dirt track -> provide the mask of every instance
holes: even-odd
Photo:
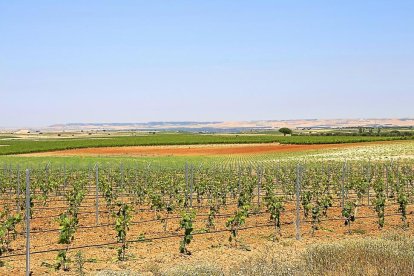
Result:
[[[273,143],[275,144],[243,144],[209,145],[196,145],[174,146],[137,146],[115,147],[87,148],[56,151],[39,153],[24,154],[24,156],[194,156],[244,154],[259,154],[283,152],[292,152],[312,150],[350,147],[373,144],[370,143],[329,144],[309,145],[287,145]]]

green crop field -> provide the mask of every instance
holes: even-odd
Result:
[[[135,166],[141,166],[147,164],[151,164],[156,166],[177,167],[183,167],[185,163],[200,164],[209,164],[213,163],[228,164],[243,164],[261,162],[268,162],[288,160],[295,161],[362,160],[403,160],[414,159],[414,140],[408,140],[406,141],[396,141],[388,143],[362,143],[354,146],[342,148],[321,149],[289,152],[291,151],[286,151],[256,154],[227,155],[201,155],[179,156],[118,156],[33,156],[11,155],[0,155],[0,163],[9,166],[31,167],[35,168],[48,165],[59,166],[65,164],[72,167],[83,166],[94,164],[110,165],[121,164]]]
[[[294,136],[266,135],[237,135],[229,134],[225,135],[201,134],[174,134],[163,133],[143,136],[122,136],[89,138],[47,138],[37,139],[33,138],[27,139],[10,139],[0,140],[0,155],[7,155],[51,151],[80,148],[99,147],[134,146],[167,145],[184,145],[207,144],[230,144],[253,143],[268,143],[295,144],[324,144],[347,143],[362,142],[383,141],[412,139],[412,137],[386,137],[364,136]]]

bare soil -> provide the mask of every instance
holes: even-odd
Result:
[[[128,240],[136,240],[141,234],[145,235],[146,241],[130,244],[127,250],[128,260],[124,262],[117,261],[117,245],[81,249],[82,253],[89,262],[85,262],[85,271],[90,273],[106,269],[117,270],[126,269],[143,272],[154,271],[182,264],[189,265],[197,263],[213,263],[227,269],[265,250],[267,246],[277,247],[288,255],[293,255],[301,253],[307,245],[320,242],[327,242],[345,238],[363,236],[378,236],[389,230],[402,231],[400,216],[386,217],[384,229],[379,230],[376,217],[365,219],[357,219],[350,229],[354,232],[349,234],[340,213],[339,201],[328,212],[328,218],[337,220],[321,221],[319,230],[311,236],[311,224],[302,217],[301,229],[302,241],[295,241],[295,206],[291,203],[287,203],[285,211],[282,216],[282,236],[278,242],[269,241],[275,232],[273,227],[266,227],[256,228],[240,231],[239,235],[241,243],[237,247],[231,246],[228,240],[229,232],[211,233],[195,235],[189,247],[193,255],[186,256],[179,253],[179,247],[180,237],[156,239],[160,237],[180,234],[178,212],[171,213],[166,232],[164,231],[162,221],[155,220],[156,214],[151,211],[136,211],[132,221],[154,221],[138,224],[132,224],[128,233]],[[75,255],[78,250],[70,250],[69,254],[72,261],[70,272],[56,271],[41,264],[43,263],[54,264],[58,252],[52,252],[32,255],[31,264],[33,275],[76,275],[76,268]],[[116,241],[114,226],[87,229],[78,229],[72,246],[90,245]],[[51,217],[57,215],[62,211],[56,210],[38,210],[33,213],[34,218],[31,223],[32,231],[37,230],[58,228],[57,221]],[[32,234],[32,240],[31,251],[37,251],[63,247],[57,244],[59,232]],[[4,259],[6,265],[0,268],[0,275],[23,275],[25,267],[25,256]],[[95,226],[94,199],[85,200],[84,205],[91,206],[82,208],[82,212],[88,211],[92,213],[80,215],[80,226]],[[269,223],[269,214],[250,215],[243,227],[255,226]],[[196,232],[206,227],[206,217],[201,215],[208,213],[208,208],[202,208],[197,210],[195,226]],[[25,239],[23,235],[19,235],[16,241],[12,242],[11,246],[15,251],[5,254],[24,252],[25,244]],[[373,208],[368,206],[359,208],[358,217],[375,216]],[[228,217],[216,218],[216,230],[224,230]],[[101,213],[99,222],[103,224],[114,222],[113,218]],[[230,214],[234,212],[234,205],[220,210],[220,214]],[[398,208],[394,205],[385,209],[387,214],[396,213]],[[64,202],[47,205],[54,208],[63,207],[62,212],[66,207]],[[412,222],[413,206],[409,206],[409,221]],[[406,232],[414,235],[414,228],[410,227]],[[101,211],[107,210],[101,200]],[[260,210],[266,211],[263,205]],[[161,217],[166,217],[164,212]],[[34,206],[40,206],[39,202]],[[135,206],[142,208],[147,206]]]

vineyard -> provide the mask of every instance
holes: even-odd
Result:
[[[276,242],[288,237],[299,240],[304,237],[310,238],[339,232],[345,235],[362,229],[354,227],[359,222],[363,222],[364,231],[379,231],[388,227],[397,227],[409,231],[414,209],[414,180],[413,161],[345,161],[325,162],[321,161],[301,162],[286,161],[260,162],[236,162],[200,164],[188,163],[183,166],[158,166],[150,163],[110,165],[68,166],[47,165],[40,167],[23,169],[16,165],[4,165],[0,173],[0,183],[2,207],[0,215],[0,272],[11,271],[22,274],[28,266],[33,272],[78,271],[81,275],[87,266],[99,268],[101,259],[90,257],[100,255],[120,262],[139,258],[140,249],[190,255],[194,248],[215,246],[218,240],[230,247],[249,250],[249,239],[259,231],[265,231],[267,237]]]

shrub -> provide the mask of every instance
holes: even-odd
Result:
[[[193,220],[195,219],[195,215],[194,211],[190,211],[182,213],[182,218],[180,222],[180,228],[184,230],[184,235],[183,239],[180,243],[180,253],[188,255],[191,255],[191,252],[188,250],[187,245],[189,245],[193,237],[192,233],[194,229],[193,228]]]

